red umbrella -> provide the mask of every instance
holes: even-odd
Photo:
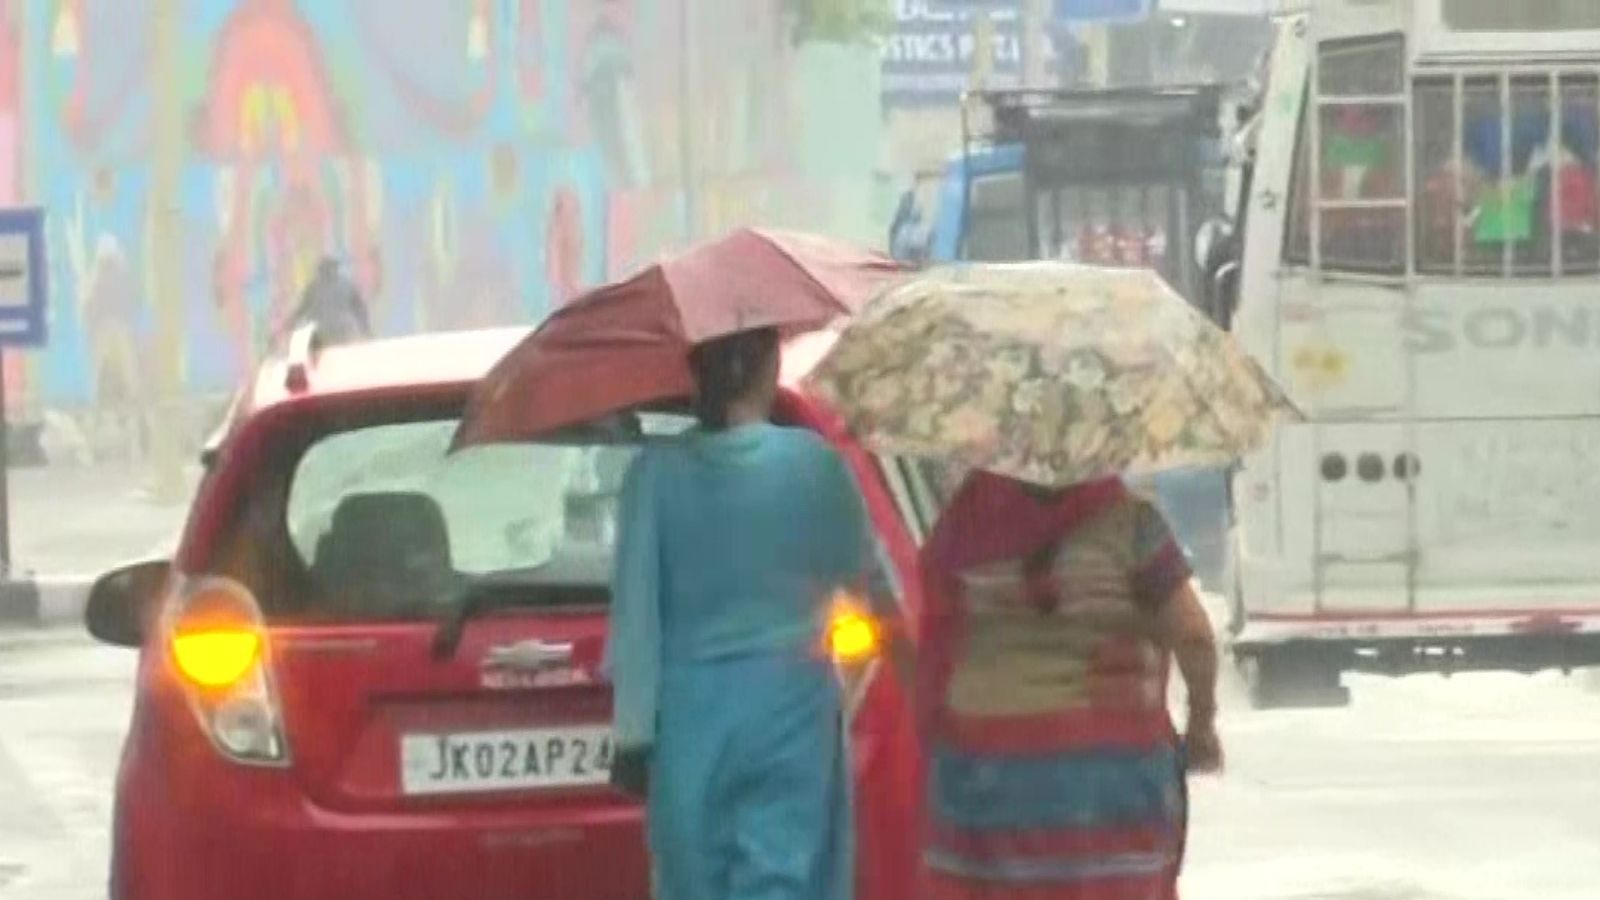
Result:
[[[789,334],[813,330],[854,312],[903,269],[889,258],[818,236],[745,228],[649,268],[624,281],[595,289],[561,308],[495,366],[476,389],[456,437],[456,447],[530,439],[616,411],[689,396],[694,385],[687,363],[688,349],[699,342],[743,330],[774,326]]]

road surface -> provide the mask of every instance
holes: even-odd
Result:
[[[194,467],[185,472],[185,492],[178,502],[159,502],[140,486],[145,479],[143,471],[127,466],[104,465],[80,468],[60,466],[13,470],[9,475],[12,558],[18,571],[51,576],[96,575],[120,563],[169,552],[187,512],[187,501],[201,473]]]
[[[1223,779],[1195,784],[1191,863],[1185,882],[1184,900],[1591,900],[1600,897],[1600,693],[1587,688],[1582,678],[1488,674],[1454,678],[1350,679],[1356,702],[1347,710],[1263,713],[1226,711],[1223,729],[1231,759]]]
[[[1586,692],[1575,678],[1498,676],[1355,682],[1355,707],[1339,711],[1253,713],[1233,708],[1223,714],[1231,766],[1223,778],[1194,785],[1195,819],[1184,900],[1592,900],[1600,896],[1600,693]],[[111,788],[120,737],[128,718],[132,656],[61,632],[0,633],[0,897],[4,900],[102,900]]]
[[[4,900],[104,900],[112,785],[121,739],[129,719],[134,658],[128,651],[96,645],[69,632],[0,632],[0,897]]]

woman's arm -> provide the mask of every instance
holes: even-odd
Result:
[[[1209,617],[1191,583],[1186,581],[1177,588],[1162,606],[1157,617],[1157,636],[1162,646],[1173,654],[1185,684],[1188,700],[1188,716],[1186,724],[1190,769],[1203,772],[1218,771],[1222,766],[1222,752],[1216,730],[1216,691],[1219,667],[1219,655]]]
[[[1185,683],[1189,707],[1186,731],[1189,770],[1199,772],[1220,771],[1224,759],[1216,730],[1216,694],[1219,660],[1214,634],[1207,614],[1193,586],[1192,574],[1182,551],[1160,511],[1152,504],[1142,500],[1135,526],[1135,550],[1140,563],[1135,572],[1135,585],[1141,604],[1154,615],[1155,640],[1165,650],[1173,654]]]
[[[604,669],[612,681],[614,696],[614,740],[620,748],[644,748],[653,743],[658,702],[660,657],[660,589],[661,564],[655,495],[651,477],[652,462],[647,451],[636,459],[624,479],[618,510],[618,539],[611,586],[611,602]]]

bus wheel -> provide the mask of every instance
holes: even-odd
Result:
[[[1336,708],[1350,705],[1350,691],[1341,684],[1341,671],[1337,662],[1320,654],[1303,650],[1278,649],[1258,651],[1239,658],[1252,709],[1256,710],[1310,708]]]

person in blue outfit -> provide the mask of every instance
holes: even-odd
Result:
[[[700,427],[673,441],[647,446],[634,461],[622,489],[607,663],[614,689],[615,779],[646,797],[648,833],[660,900],[851,900],[853,876],[849,767],[840,684],[824,646],[825,624],[837,591],[869,587],[874,543],[862,500],[843,458],[814,433],[770,423],[779,370],[779,336],[761,329],[701,344],[691,354]]]

